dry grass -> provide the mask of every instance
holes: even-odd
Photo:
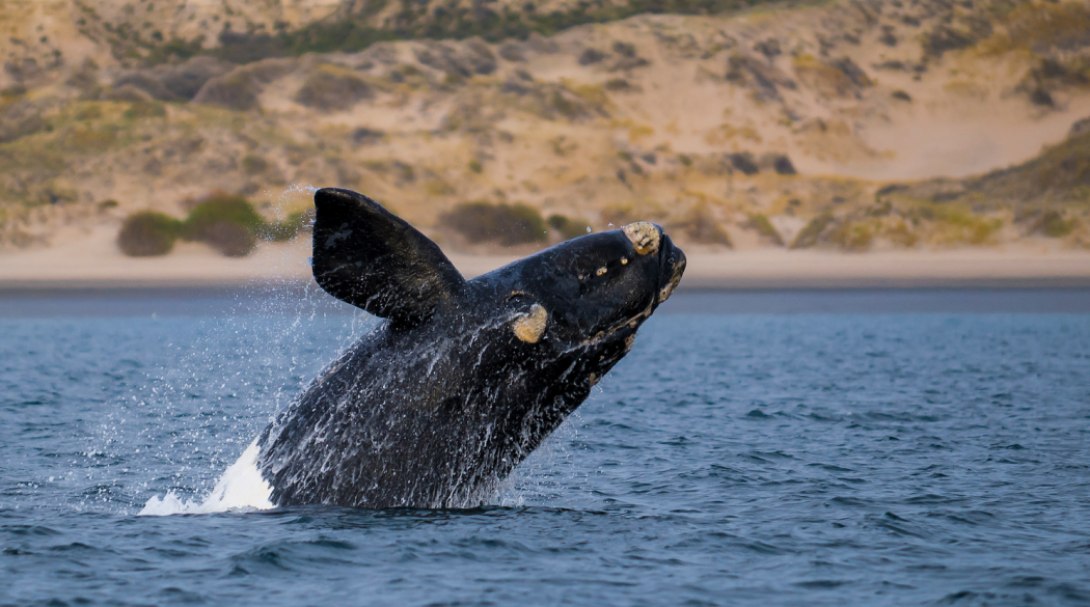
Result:
[[[322,65],[308,76],[295,97],[295,101],[307,107],[327,112],[348,110],[360,102],[374,97],[375,89],[358,74],[349,70],[330,65]]]
[[[1032,0],[1018,5],[1004,16],[994,34],[980,43],[981,51],[995,55],[1016,50],[1035,52],[1050,48],[1069,48],[1073,46],[1084,46],[1090,43],[1090,8],[1083,3],[1071,1],[1054,3],[1041,0]]]
[[[857,89],[856,85],[848,75],[842,70],[825,63],[808,54],[801,54],[793,58],[792,67],[797,77],[806,84],[820,92],[824,97],[845,97],[853,95]]]
[[[755,230],[761,238],[776,246],[784,246],[784,241],[782,237],[769,220],[767,216],[761,213],[751,213],[748,217],[746,227]]]
[[[494,242],[503,245],[510,246],[546,241],[545,223],[540,213],[536,208],[523,204],[493,204],[482,201],[459,204],[440,218],[441,225],[459,233],[471,244]]]

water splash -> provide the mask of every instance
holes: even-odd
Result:
[[[141,508],[139,515],[189,514],[272,508],[267,485],[256,469],[257,448],[252,443],[232,465],[238,450],[306,387],[320,363],[352,343],[375,325],[372,316],[333,304],[311,282],[300,282],[299,265],[307,263],[294,245],[268,245],[266,275],[238,289],[222,314],[200,320],[196,327],[196,339],[179,345],[172,339],[161,345],[177,354],[162,367],[146,369],[146,378],[123,405],[104,417],[94,447],[116,453],[126,445],[138,455],[142,450],[174,470],[169,488],[144,485],[144,489],[159,489]],[[298,208],[300,195],[312,195],[316,188],[308,184],[293,184],[279,192],[266,192],[279,220]],[[133,415],[155,418],[166,424],[143,427],[135,437],[121,431]],[[168,317],[159,322],[176,323]]]
[[[257,467],[257,460],[260,450],[255,439],[247,448],[236,462],[226,470],[217,482],[211,494],[201,502],[183,500],[170,491],[164,497],[152,496],[137,516],[162,516],[178,514],[205,514],[232,511],[242,511],[267,510],[276,507],[270,500],[272,488],[263,477]]]

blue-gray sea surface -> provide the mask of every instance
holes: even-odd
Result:
[[[570,420],[516,474],[489,507],[465,511],[373,511],[328,507],[285,508],[262,512],[136,517],[150,497],[171,494],[198,502],[277,410],[287,405],[318,369],[372,325],[321,295],[273,291],[246,295],[90,294],[80,298],[37,295],[0,298],[0,604],[99,605],[198,603],[225,605],[997,605],[1090,603],[1090,291],[678,294],[643,327],[635,348]]]

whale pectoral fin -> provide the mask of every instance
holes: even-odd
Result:
[[[463,277],[433,241],[368,197],[349,190],[326,188],[315,193],[316,218],[313,233],[313,274],[318,284],[330,295],[380,317],[387,318],[400,325],[411,326],[427,320],[438,306],[459,296],[465,284]]]

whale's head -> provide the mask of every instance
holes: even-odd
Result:
[[[469,282],[475,300],[483,300],[503,318],[519,343],[515,349],[533,358],[578,361],[581,375],[592,385],[633,347],[636,330],[673,291],[680,280],[686,264],[685,256],[659,225],[638,221],[619,229],[586,235],[552,247]]]
[[[412,344],[411,360],[437,359],[428,369],[465,366],[461,381],[488,384],[498,402],[535,402],[550,410],[540,414],[553,421],[536,426],[546,433],[585,398],[594,384],[633,347],[636,330],[675,289],[686,266],[685,256],[658,225],[641,221],[617,229],[583,236],[552,247],[467,282],[434,242],[369,198],[348,190],[324,189],[316,193],[313,270],[318,284],[331,295],[388,320],[389,334]]]

